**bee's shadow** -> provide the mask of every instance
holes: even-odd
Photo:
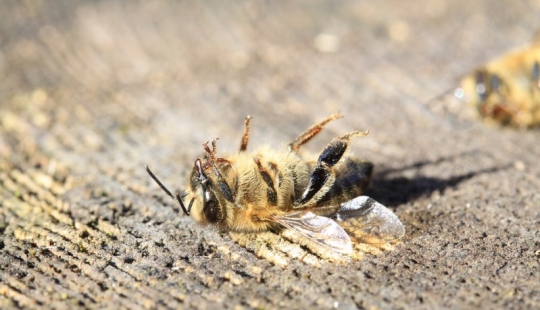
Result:
[[[470,179],[477,175],[494,172],[509,168],[510,164],[500,167],[494,167],[470,172],[446,178],[441,178],[421,176],[416,176],[412,178],[405,177],[399,174],[404,171],[414,169],[418,169],[425,166],[429,166],[451,161],[457,157],[468,156],[469,152],[448,157],[446,157],[435,160],[425,161],[421,161],[399,168],[385,169],[383,168],[373,174],[371,186],[367,189],[366,194],[389,207],[396,207],[437,191],[441,192],[448,188],[456,186],[462,182]]]

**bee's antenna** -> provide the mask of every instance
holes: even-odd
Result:
[[[145,165],[145,168],[148,173],[151,177],[160,187],[166,194],[174,200],[177,200],[184,213],[185,214],[189,216],[190,214],[189,210],[190,211],[193,200],[191,202],[188,211],[185,207],[180,196],[179,192],[176,193],[176,197],[171,194],[171,193],[159,180],[151,171],[147,165]]]
[[[145,168],[148,173],[155,182],[160,186],[162,190],[166,192],[166,194],[172,198],[172,199],[176,199],[175,198],[171,193],[159,180],[151,171],[147,165],[145,165]]]

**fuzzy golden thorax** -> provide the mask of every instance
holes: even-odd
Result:
[[[215,158],[213,161],[212,156],[206,156],[203,161],[197,160],[188,181],[189,187],[184,199],[191,207],[191,215],[198,222],[202,224],[211,224],[223,230],[244,231],[252,232],[266,230],[275,225],[273,221],[268,220],[273,216],[282,214],[293,209],[293,202],[301,193],[308,183],[311,165],[303,161],[296,153],[284,150],[276,151],[269,148],[263,148],[252,154],[241,153],[233,154],[225,158]]]

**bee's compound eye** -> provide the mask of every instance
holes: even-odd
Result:
[[[209,223],[214,223],[220,220],[220,211],[218,203],[215,199],[212,199],[205,202],[203,210],[205,217]]]

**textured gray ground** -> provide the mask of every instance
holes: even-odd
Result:
[[[489,127],[451,112],[456,103],[431,99],[452,89],[461,75],[490,58],[525,43],[540,26],[539,1],[394,1],[186,2],[80,1],[2,1],[0,13],[0,274],[0,308],[37,307],[64,308],[207,308],[218,303],[228,308],[426,308],[540,308],[540,199],[539,130],[521,131]],[[253,115],[251,148],[263,143],[279,147],[309,125],[339,110],[347,117],[332,124],[303,150],[315,154],[333,137],[354,129],[370,131],[370,137],[353,140],[353,153],[376,163],[376,173],[368,194],[394,210],[407,227],[407,236],[391,251],[368,250],[362,259],[342,265],[331,263],[275,234],[245,237],[233,236],[202,228],[173,210],[174,205],[147,176],[142,166],[149,164],[165,183],[180,189],[195,158],[202,152],[201,143],[219,136],[221,150],[236,150],[245,114]],[[323,33],[339,42],[314,43]]]

